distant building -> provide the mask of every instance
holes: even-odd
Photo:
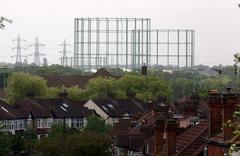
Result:
[[[78,86],[82,89],[84,89],[89,81],[89,80],[97,77],[110,78],[120,78],[112,75],[106,70],[102,68],[97,71],[97,72],[90,76],[74,75],[58,75],[46,76],[45,78],[47,81],[49,87],[60,87],[64,86],[67,87]]]

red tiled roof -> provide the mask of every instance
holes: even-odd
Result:
[[[182,155],[180,156],[187,155],[191,155],[197,151],[199,151],[199,147],[201,147],[203,143],[200,140],[200,139],[203,135],[207,135],[208,125],[208,123],[206,122],[200,122],[199,124],[195,126],[188,129],[184,132],[178,136],[177,135],[176,142],[176,151],[177,155]],[[201,149],[200,152],[202,151]]]

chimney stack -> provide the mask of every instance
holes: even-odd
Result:
[[[223,130],[224,140],[230,139],[234,136],[233,135],[234,128],[229,126],[230,121],[233,121],[233,114],[235,110],[235,107],[237,103],[237,97],[235,93],[234,95],[231,91],[231,88],[227,88],[227,92],[223,94],[222,106],[223,108],[223,119],[222,119],[224,126],[223,125]]]
[[[175,154],[176,152],[176,132],[177,124],[175,119],[169,119],[167,122],[167,127],[166,125],[167,133],[166,131],[167,135],[167,143],[168,155],[170,156]]]
[[[141,74],[145,76],[147,75],[147,67],[144,62],[144,65],[142,67]]]
[[[159,154],[161,152],[164,142],[164,133],[165,123],[165,119],[157,118],[159,119],[155,119],[155,123],[156,125],[155,130],[154,134],[155,132],[155,155]]]
[[[209,93],[208,99],[209,113],[209,136],[211,137],[215,135],[216,134],[221,133],[222,123],[222,112],[221,97],[221,93],[217,90],[211,90]]]
[[[154,115],[155,125],[156,125],[154,133],[155,137],[155,155],[159,154],[161,152],[164,142],[164,133],[165,125],[165,121],[167,118],[168,106],[167,106],[163,104],[157,104],[159,105],[155,105],[153,111],[154,111]]]
[[[148,105],[147,108],[148,106],[148,111],[152,111],[153,109],[153,102],[152,101],[148,101]]]
[[[64,91],[59,93],[59,98],[63,99],[67,99],[68,98],[68,94],[64,88]]]

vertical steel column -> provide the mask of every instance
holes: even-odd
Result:
[[[79,42],[77,36],[79,32],[78,29],[77,24],[79,21],[79,19],[75,18],[74,21],[74,68],[77,68],[78,66],[78,55],[79,57],[78,52],[79,52],[78,49]]]
[[[194,48],[195,42],[195,35],[194,37],[195,33],[194,35],[194,30],[192,30],[192,34],[191,43],[191,53],[192,57],[191,66],[193,68],[195,64],[195,46]]]
[[[135,51],[132,52],[132,68],[135,69],[136,67],[136,61],[137,47],[136,47]],[[135,17],[134,20],[134,29],[136,34],[135,37],[135,41],[137,41],[137,36],[138,38],[137,32],[138,34],[137,27],[137,21]],[[138,45],[137,43],[136,45]]]
[[[159,30],[157,30],[156,33],[157,37],[156,42],[156,53],[157,57],[156,58],[156,63],[158,69],[159,64],[158,59],[159,61],[159,47],[158,43],[159,37]]]
[[[135,39],[134,35],[135,37],[135,30],[132,30],[131,33],[131,47],[132,55],[135,51],[136,46],[135,48],[135,42],[134,37]],[[134,60],[131,61],[134,62]],[[133,63],[132,64],[133,66]],[[132,68],[133,68],[133,67],[132,66]]]
[[[109,56],[109,19],[105,19],[107,20],[106,23],[106,66],[109,67],[109,59],[110,61]]]
[[[141,40],[140,41],[141,36],[140,38],[141,34],[141,32],[142,31],[138,30],[138,39],[137,37],[138,41],[138,52],[137,50],[138,54],[137,52],[138,60],[138,66],[134,68],[139,68],[140,69],[141,68],[140,59],[140,48],[141,44],[140,46]]]
[[[117,17],[116,26],[116,65],[118,69],[119,66],[119,20]],[[120,33],[122,33],[121,31]]]
[[[149,24],[147,19],[147,23],[145,24],[147,24],[146,35],[146,52],[145,57],[146,55],[146,60],[144,61],[147,61],[142,63],[144,64],[145,62],[148,67],[148,49],[149,43],[148,45],[149,41],[149,36],[148,38],[149,29],[148,31]]]
[[[169,67],[169,30],[167,30],[167,64]]]
[[[128,18],[126,18],[126,24],[125,22],[126,26],[126,71],[128,68],[128,54],[129,56],[128,51]]]
[[[186,30],[186,69],[188,66],[188,30]]]
[[[148,56],[147,64],[150,68],[151,64],[151,56],[152,58],[151,53],[151,23],[149,18],[149,44],[148,49],[149,47]]]
[[[141,29],[142,33],[142,43],[141,56],[141,63],[139,63],[143,65],[143,56],[144,52],[143,54],[144,48],[144,32],[147,30],[144,30],[144,19],[141,20],[142,24],[142,31]]]
[[[91,51],[91,20],[92,19],[88,18],[88,43],[87,41],[88,47],[88,70],[91,70],[91,62],[92,58]]]
[[[179,53],[180,53],[179,49],[180,51],[179,44],[180,40],[179,42],[180,38],[179,37],[179,33],[180,35],[179,30],[177,30],[177,39],[178,37],[177,46],[177,64],[179,69],[179,64],[180,60],[179,62],[180,57]]]
[[[81,22],[81,44],[80,42],[81,46],[81,66],[84,70],[85,66],[85,62],[84,64],[85,59],[84,61],[85,54],[83,53],[85,53],[84,50],[84,46],[86,42],[85,43],[84,36],[84,32],[85,34],[84,29],[84,20],[82,17]],[[77,56],[77,59],[80,59],[78,57],[80,56]]]
[[[96,68],[100,67],[99,66],[99,51],[100,47],[99,49],[100,45],[100,31],[99,33],[100,27],[100,22],[98,18],[96,20],[96,61],[95,59]]]

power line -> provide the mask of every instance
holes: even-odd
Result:
[[[31,56],[33,55],[34,57],[34,62],[33,62],[36,66],[40,66],[41,64],[40,57],[42,56],[46,56],[46,54],[42,53],[40,53],[40,47],[44,47],[46,45],[39,43],[39,39],[37,36],[35,39],[35,43],[34,43],[28,46],[34,46],[34,53],[28,55]]]
[[[22,62],[22,58],[21,49],[27,49],[21,46],[21,42],[26,42],[26,40],[21,39],[20,35],[18,34],[17,38],[12,41],[15,42],[16,40],[16,47],[11,48],[14,49],[16,49],[16,55],[10,56],[12,57],[16,57],[15,65],[16,64],[20,63],[21,65]]]
[[[68,56],[67,58],[67,53],[70,53],[72,51],[67,51],[67,46],[71,46],[71,45],[67,43],[65,39],[64,39],[63,43],[59,45],[63,47],[63,50],[59,52],[62,53],[62,57],[60,58],[61,62],[62,67],[63,66],[67,66],[68,64],[68,60],[67,62]]]

